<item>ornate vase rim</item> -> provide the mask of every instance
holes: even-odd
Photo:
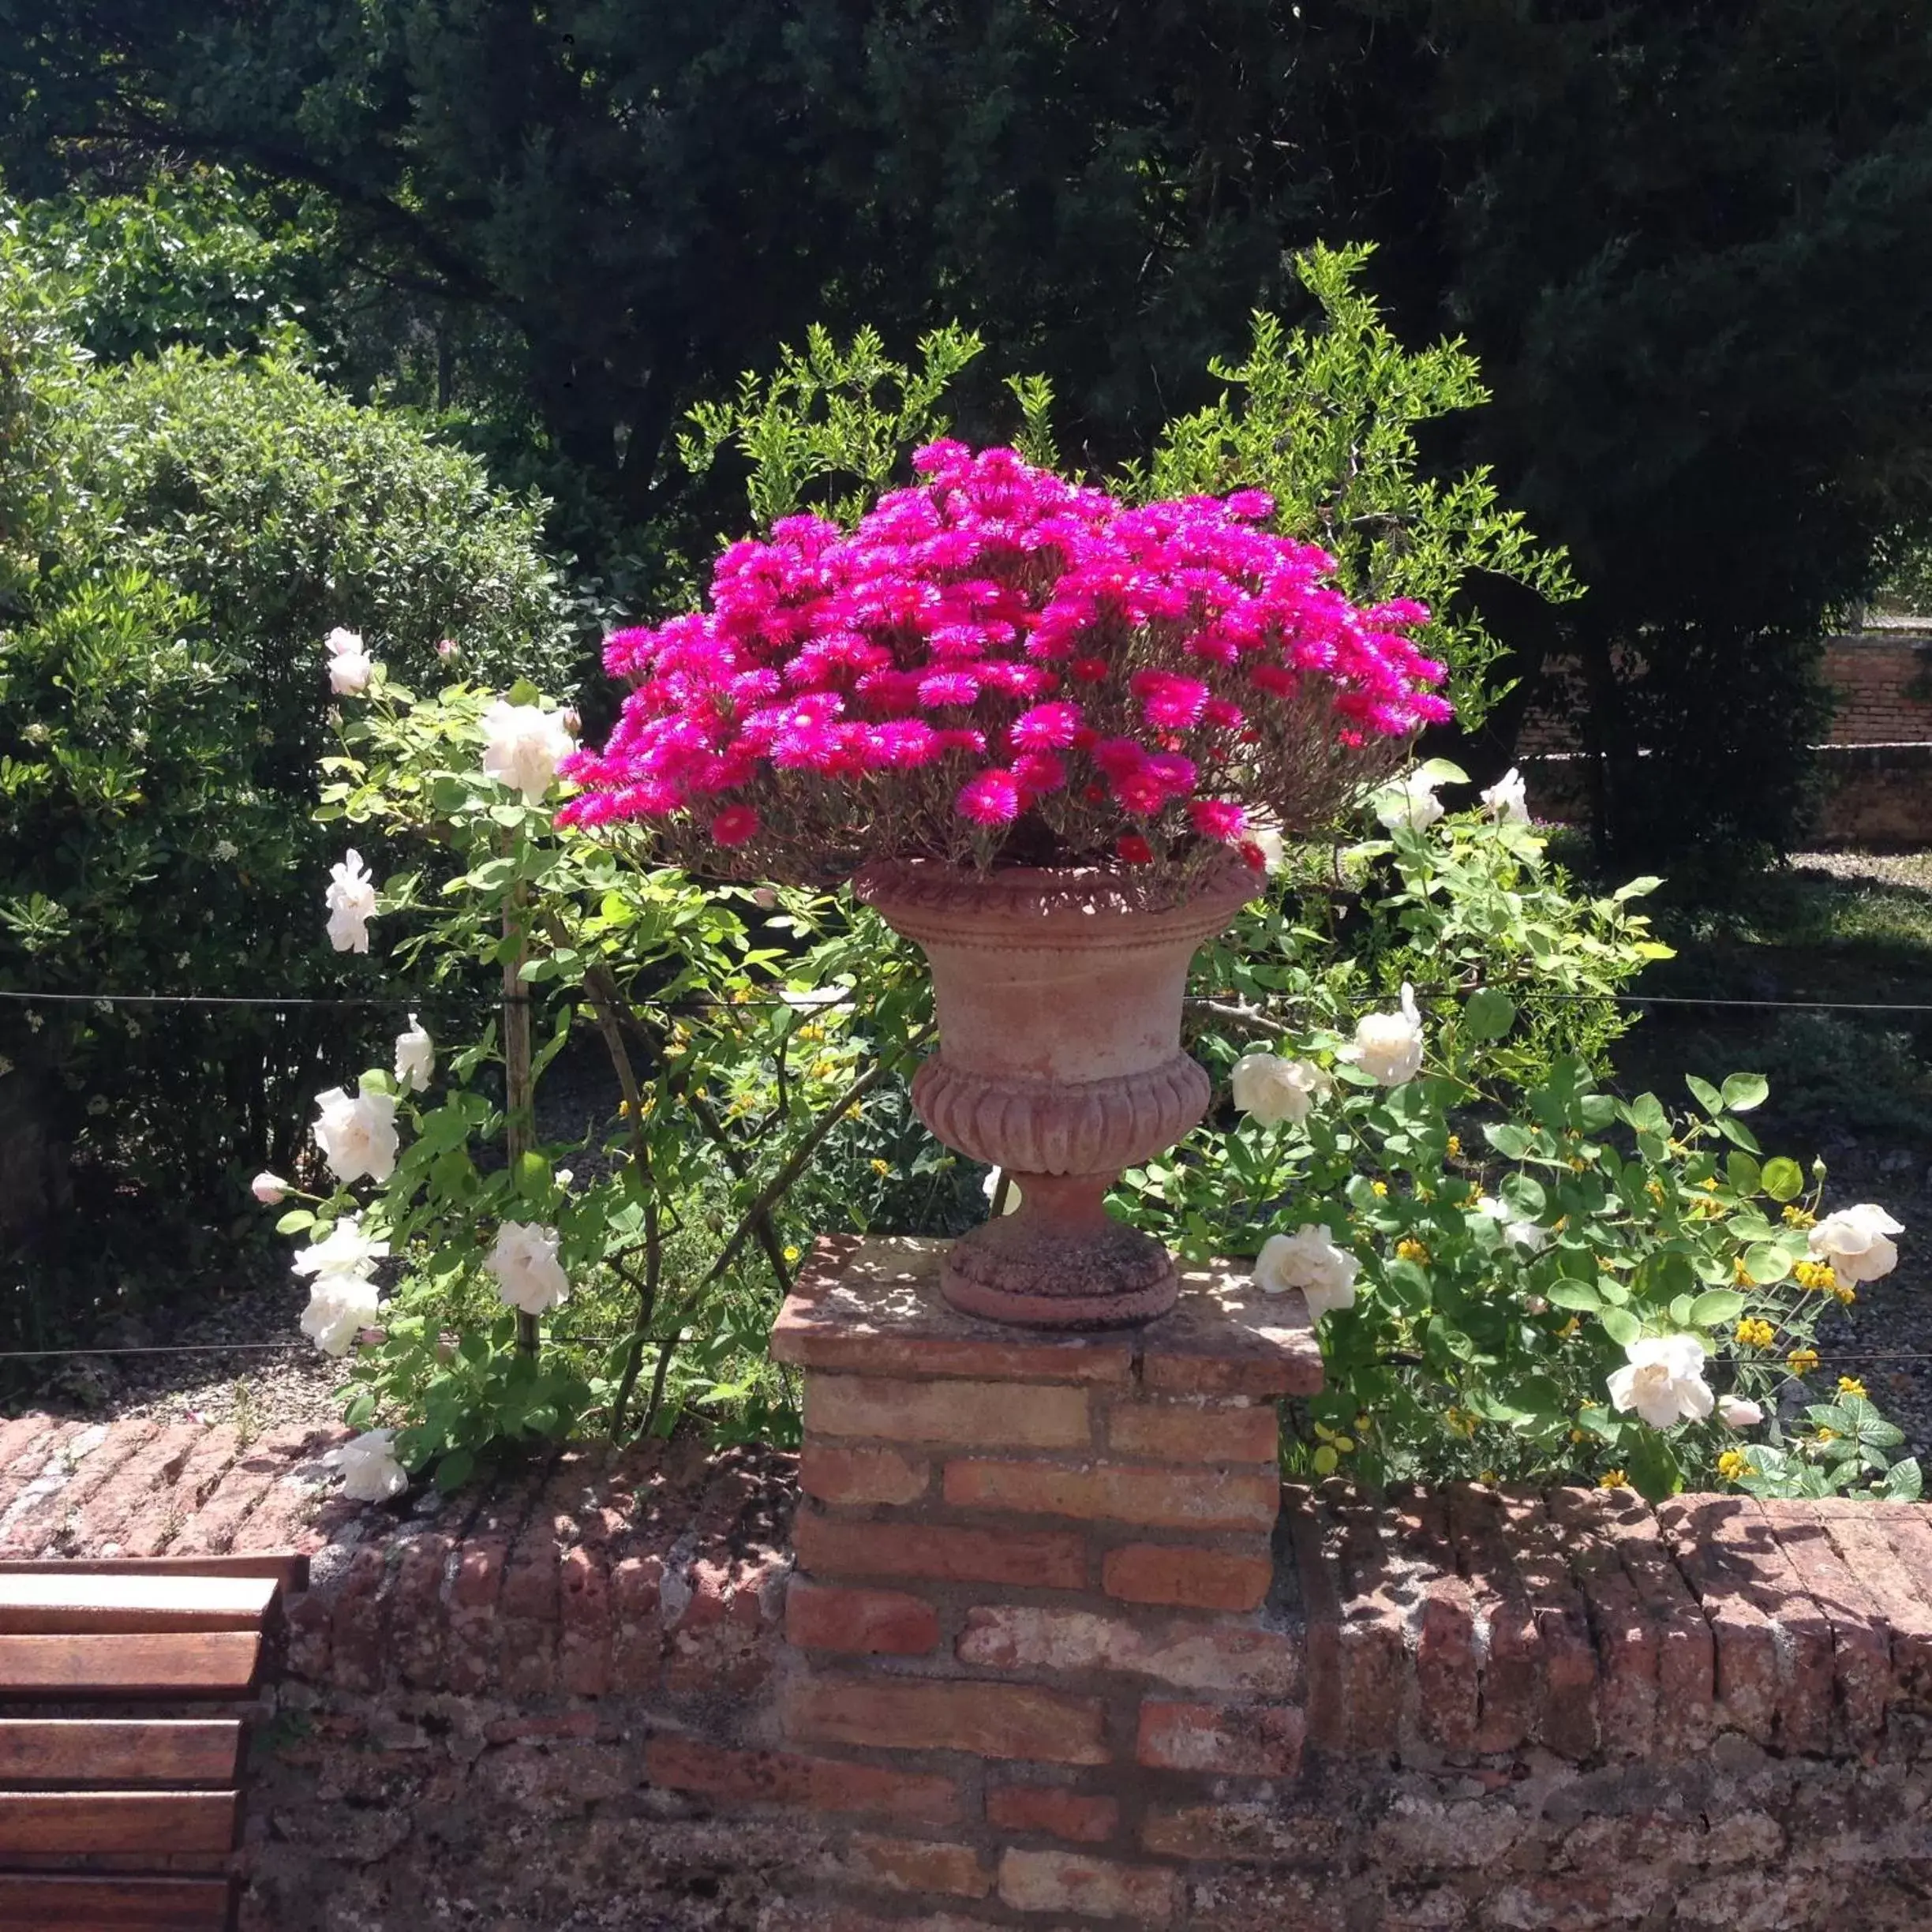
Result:
[[[890,916],[900,911],[1049,919],[1056,916],[1197,915],[1225,909],[1222,921],[1263,889],[1261,878],[1247,862],[1230,852],[1221,865],[1187,882],[1144,878],[1133,872],[1105,867],[1004,867],[983,873],[937,859],[887,859],[869,863],[853,874],[854,896]]]

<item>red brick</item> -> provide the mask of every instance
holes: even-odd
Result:
[[[611,1567],[609,1597],[612,1620],[611,1690],[618,1694],[646,1694],[657,1689],[661,1676],[664,1639],[660,1616],[663,1559],[656,1555],[624,1556]]]
[[[1170,1868],[1125,1865],[1077,1853],[1009,1848],[1002,1854],[999,1870],[999,1896],[1003,1903],[1017,1910],[1048,1912],[1070,1911],[1084,1916],[1118,1919],[1161,1927],[1172,1923],[1181,1904],[1178,1876]]]
[[[838,1446],[818,1440],[806,1443],[800,1456],[799,1484],[804,1492],[830,1503],[904,1505],[919,1500],[929,1488],[932,1466],[929,1460],[888,1447]]]
[[[794,1526],[799,1565],[818,1577],[895,1577],[1070,1589],[1084,1589],[1088,1579],[1088,1551],[1084,1538],[1071,1533],[1006,1531],[942,1526],[843,1521],[802,1509]]]
[[[721,1802],[776,1803],[818,1811],[883,1815],[913,1822],[946,1825],[957,1821],[963,1810],[959,1788],[953,1780],[896,1766],[886,1767],[781,1751],[734,1750],[686,1738],[658,1736],[645,1746],[645,1767],[650,1782],[659,1787],[695,1792]]]
[[[412,1540],[404,1550],[391,1593],[389,1646],[391,1666],[400,1682],[416,1689],[440,1689],[444,1679],[446,1614],[440,1598],[445,1568],[455,1542],[450,1535],[432,1533]]]
[[[988,1758],[1073,1764],[1107,1762],[1103,1709],[1099,1701],[1030,1686],[925,1679],[893,1680],[822,1676],[788,1685],[784,1708],[787,1735],[804,1741],[915,1750],[957,1750]]]
[[[21,1489],[38,1473],[46,1458],[37,1451],[39,1444],[51,1438],[57,1425],[53,1417],[43,1413],[35,1412],[0,1423],[0,1514],[3,1514]]]
[[[91,1498],[107,1488],[117,1473],[136,1458],[159,1432],[157,1424],[139,1420],[110,1425],[95,1425],[103,1430],[91,1448],[76,1459],[62,1481],[51,1484],[39,1500],[18,1511],[0,1541],[0,1551],[11,1556],[39,1557],[55,1554],[73,1544],[64,1533]],[[90,1440],[89,1432],[69,1440],[66,1453]],[[42,1480],[49,1480],[54,1473],[43,1464]],[[39,1486],[38,1481],[28,1485],[29,1491]]]
[[[1920,1701],[1932,1699],[1932,1602],[1912,1588],[1910,1576],[1901,1568],[1878,1505],[1839,1499],[1813,1502],[1811,1507],[1840,1555],[1871,1597],[1889,1630],[1891,1671],[1896,1690]]]
[[[72,1527],[72,1546],[93,1556],[125,1555],[122,1541],[130,1525],[143,1515],[157,1490],[171,1485],[178,1478],[190,1451],[205,1433],[205,1424],[178,1423],[167,1425],[149,1440],[83,1505]]]
[[[1768,1530],[1745,1499],[1699,1498],[1683,1509],[1668,1503],[1657,1513],[1682,1571],[1701,1604],[1717,1643],[1716,1688],[1717,1705],[1725,1721],[1758,1743],[1769,1745],[1776,1734],[1781,1701],[1777,1627],[1762,1605],[1747,1570],[1733,1561],[1724,1547],[1724,1532],[1732,1514],[1749,1511],[1768,1538]]]
[[[929,1601],[906,1593],[848,1588],[818,1584],[801,1578],[792,1580],[786,1601],[786,1637],[794,1646],[866,1654],[922,1655],[936,1649],[940,1638],[937,1612]]]
[[[1271,1530],[1279,1507],[1279,1484],[1273,1472],[1239,1469],[1199,1470],[1134,1466],[1110,1462],[1076,1464],[968,1459],[948,1462],[942,1477],[945,1499],[955,1507],[1106,1520],[1171,1529]]]
[[[1405,1641],[1410,1593],[1393,1563],[1384,1537],[1382,1507],[1339,1483],[1324,1484],[1320,1494],[1322,1510],[1332,1526],[1340,1616],[1338,1638],[1349,1743],[1371,1754],[1393,1750],[1396,1744],[1410,1679]]]
[[[474,1695],[494,1688],[497,1683],[499,1625],[496,1607],[510,1552],[509,1540],[502,1535],[486,1535],[473,1539],[462,1547],[450,1586],[445,1656],[445,1680],[451,1691]]]
[[[1447,1501],[1440,1493],[1417,1493],[1393,1503],[1388,1514],[1401,1558],[1411,1566],[1422,1601],[1417,1627],[1414,1669],[1419,1697],[1421,1728],[1425,1737],[1451,1750],[1475,1747],[1479,1697],[1474,1605],[1468,1585],[1458,1573],[1448,1532]]]
[[[1533,1686],[1531,1735],[1548,1748],[1574,1760],[1591,1756],[1598,1747],[1597,1668],[1585,1604],[1572,1579],[1559,1533],[1544,1511],[1540,1496],[1524,1492],[1504,1492],[1500,1499],[1503,1539],[1526,1597],[1531,1620],[1532,1648],[1541,1683],[1540,1694]]]
[[[919,1381],[815,1373],[807,1377],[804,1406],[806,1437],[878,1438],[887,1441],[974,1446],[1003,1445],[1038,1448],[1084,1448],[1091,1443],[1089,1397],[1083,1387],[967,1380]]]
[[[1221,1775],[1292,1777],[1297,1773],[1305,1728],[1303,1711],[1292,1705],[1220,1705],[1149,1699],[1141,1705],[1136,1746],[1136,1760],[1146,1766]]]
[[[1718,1678],[1715,1633],[1707,1615],[1687,1584],[1648,1507],[1630,1492],[1582,1492],[1582,1504],[1599,1530],[1612,1541],[1623,1569],[1632,1582],[1656,1638],[1657,1658],[1655,1751],[1664,1756],[1690,1756],[1706,1750],[1713,1732]]]
[[[226,1554],[233,1549],[238,1532],[282,1476],[291,1458],[290,1445],[285,1436],[275,1442],[252,1444],[222,1476],[200,1508],[189,1519],[170,1548],[174,1554]],[[307,1433],[302,1431],[294,1446],[298,1450]]]
[[[1144,1401],[1114,1402],[1107,1413],[1107,1439],[1110,1449],[1127,1455],[1191,1464],[1257,1462],[1274,1466],[1279,1454],[1279,1423],[1272,1404],[1242,1406],[1202,1406],[1179,1402]]]
[[[562,1739],[582,1741],[595,1739],[597,1730],[597,1714],[590,1709],[576,1709],[551,1715],[522,1715],[492,1720],[483,1728],[485,1743],[494,1747],[524,1741]]]
[[[1502,1502],[1492,1491],[1467,1484],[1455,1485],[1448,1491],[1449,1526],[1458,1562],[1477,1612],[1479,1706],[1474,1749],[1486,1754],[1515,1750],[1529,1739],[1536,1727],[1541,1698],[1538,1671],[1543,1653],[1527,1590],[1518,1572],[1514,1551],[1505,1537]]]
[[[1080,1672],[1099,1669],[1149,1676],[1181,1687],[1242,1691],[1275,1697],[1298,1696],[1304,1677],[1300,1638],[1248,1624],[1163,1619],[1140,1623],[1074,1608],[999,1605],[970,1608],[956,1649],[962,1662],[991,1668]]]
[[[698,1559],[687,1573],[691,1595],[668,1636],[664,1670],[665,1687],[671,1691],[748,1694],[761,1686],[772,1668],[781,1612],[781,1581],[785,1561],[775,1552]]]
[[[580,1547],[565,1552],[559,1571],[560,1629],[557,1661],[560,1687],[566,1692],[580,1696],[601,1696],[612,1688],[612,1614],[608,1574],[602,1553],[595,1548]]]
[[[945,1304],[938,1291],[938,1274],[946,1243],[939,1241],[822,1237],[771,1331],[773,1358],[817,1370],[855,1371],[899,1376],[1125,1386],[1132,1375],[1134,1345],[1128,1333],[1089,1335],[1004,1330],[957,1313]]]
[[[1140,1329],[1141,1384],[1148,1392],[1165,1395],[1273,1397],[1318,1393],[1323,1386],[1322,1362],[1302,1295],[1297,1290],[1278,1296],[1264,1295],[1244,1275],[1203,1271],[1184,1276],[1181,1297],[1172,1312]]]
[[[1304,1608],[1308,1670],[1306,1719],[1309,1738],[1324,1750],[1339,1750],[1346,1745],[1348,1733],[1346,1668],[1342,1638],[1343,1581],[1338,1553],[1339,1537],[1312,1489],[1293,1484],[1284,1488],[1283,1504]]]
[[[1619,1559],[1616,1543],[1598,1518],[1596,1500],[1589,1492],[1555,1491],[1541,1503],[1561,1537],[1568,1567],[1578,1582],[1600,1661],[1597,1700],[1602,1739],[1612,1752],[1638,1758],[1648,1754],[1656,1731],[1661,1634],[1659,1624]]]
[[[385,1600],[382,1587],[387,1571],[387,1552],[381,1544],[365,1544],[354,1552],[335,1601],[331,1621],[332,1683],[346,1690],[371,1691],[381,1687],[387,1657]]]
[[[892,1838],[859,1832],[848,1840],[844,1860],[848,1873],[856,1881],[904,1893],[934,1893],[968,1899],[983,1898],[992,1889],[993,1874],[976,1850],[964,1844]]]
[[[1275,1804],[1264,1803],[1153,1804],[1148,1807],[1140,1825],[1140,1839],[1143,1848],[1154,1854],[1204,1862],[1329,1866],[1342,1863],[1350,1828],[1331,1816],[1292,1814]]]
[[[1129,1544],[1106,1552],[1103,1565],[1103,1586],[1109,1595],[1129,1601],[1238,1612],[1256,1609],[1265,1600],[1273,1581],[1273,1562],[1266,1553],[1248,1554],[1188,1544]]]
[[[1055,1786],[1014,1783],[990,1785],[985,1799],[987,1822],[1001,1831],[1046,1834],[1080,1844],[1103,1844],[1113,1837],[1119,1825],[1119,1805],[1115,1798],[1083,1793]]]
[[[238,1436],[233,1427],[221,1425],[204,1429],[181,1462],[178,1473],[166,1488],[158,1489],[122,1532],[122,1554],[134,1558],[163,1555],[235,1458]]]

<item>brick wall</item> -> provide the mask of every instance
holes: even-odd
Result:
[[[315,1434],[249,1444],[191,1423],[88,1428],[40,1417],[0,1425],[0,1555],[122,1548],[307,1548],[313,1586],[293,1606],[280,1680],[263,1701],[244,1860],[251,1932],[399,1927],[702,1927],[734,1932],[1160,1926],[1305,1932],[1909,1928],[1932,1924],[1932,1510],[1690,1496],[1653,1511],[1627,1492],[1509,1493],[1472,1485],[1375,1503],[1337,1483],[1276,1491],[1271,1395],[1316,1368],[1296,1308],[1190,1284],[1178,1316],[1135,1335],[1050,1342],[954,1322],[930,1300],[931,1249],[906,1244],[823,1252],[777,1340],[805,1375],[807,1436],[801,1458],[653,1445],[620,1458],[573,1450],[472,1496],[365,1511],[330,1496]]]

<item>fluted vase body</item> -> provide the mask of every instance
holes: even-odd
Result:
[[[886,862],[865,868],[854,882],[858,896],[924,950],[931,969],[940,1045],[914,1076],[914,1107],[941,1142],[970,1158],[1005,1168],[1020,1189],[1020,1208],[964,1236],[950,1249],[942,1283],[945,1298],[962,1312],[1036,1327],[1099,1327],[1144,1322],[1171,1307],[1178,1287],[1174,1262],[1162,1244],[1111,1218],[1103,1198],[1122,1171],[1170,1148],[1204,1116],[1211,1096],[1209,1077],[1180,1046],[1183,991],[1193,953],[1227,925],[1256,887],[1254,871],[1233,856],[1184,897],[1159,898],[1131,876],[1095,870],[1008,870],[983,875],[930,862]]]

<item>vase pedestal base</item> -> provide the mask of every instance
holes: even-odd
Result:
[[[1115,1176],[1014,1174],[1021,1205],[955,1241],[948,1250],[941,1274],[941,1294],[949,1305],[965,1315],[1033,1328],[1101,1329],[1137,1325],[1169,1312],[1179,1294],[1179,1277],[1173,1258],[1161,1242],[1108,1216],[1103,1199]]]

